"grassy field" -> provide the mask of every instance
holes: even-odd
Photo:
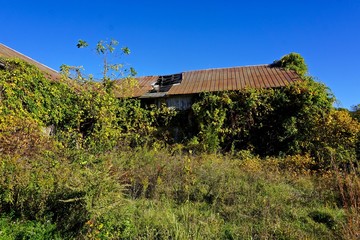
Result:
[[[71,238],[82,239],[356,239],[359,235],[359,175],[353,171],[345,172],[337,168],[325,171],[311,170],[313,162],[309,156],[289,156],[281,158],[269,158],[261,159],[245,151],[230,155],[204,154],[197,155],[176,151],[143,149],[139,148],[130,150],[115,150],[106,154],[96,155],[77,150],[41,153],[30,158],[14,157],[3,158],[0,181],[1,197],[0,239],[67,239]]]

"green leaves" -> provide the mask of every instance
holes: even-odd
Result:
[[[289,54],[284,56],[279,60],[275,61],[272,66],[281,67],[287,70],[292,70],[294,71],[301,76],[304,77],[308,70],[304,59],[300,54],[296,53],[291,53]]]
[[[96,52],[99,54],[105,54],[106,52],[106,47],[104,45],[103,41],[99,41],[96,46]]]
[[[310,153],[314,156],[320,152],[325,147],[330,147],[338,149],[345,149],[354,156],[356,137],[360,129],[354,122],[349,121],[349,117],[339,113],[334,113],[333,103],[334,97],[325,85],[314,81],[311,77],[306,77],[303,81],[294,83],[282,88],[274,89],[246,89],[239,91],[203,94],[197,102],[192,106],[199,130],[197,135],[204,151],[210,149],[227,151],[231,148],[235,150],[250,150],[262,156],[288,154],[301,154]],[[331,119],[337,124],[330,124]]]
[[[115,51],[115,47],[120,43],[116,40],[113,39],[109,41],[111,42],[104,41],[102,40],[97,43],[96,48],[96,52],[99,54],[113,53]],[[130,53],[130,50],[127,51]]]
[[[76,46],[79,48],[84,48],[88,46],[88,43],[85,41],[80,39],[77,44]]]
[[[129,55],[130,53],[130,49],[128,47],[124,47],[121,49],[124,54]]]
[[[2,114],[15,114],[21,117],[28,117],[34,119],[40,123],[46,125],[60,122],[66,108],[64,105],[68,96],[72,92],[67,85],[59,81],[50,81],[35,67],[15,59],[11,60],[7,59],[3,61],[9,66],[8,70],[2,70],[0,76],[0,88],[3,89],[1,106],[3,110]]]

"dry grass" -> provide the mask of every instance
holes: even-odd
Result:
[[[349,171],[340,170],[338,167],[334,167],[334,173],[336,176],[337,183],[339,190],[343,207],[346,213],[346,222],[343,227],[343,234],[344,238],[349,239],[360,239],[360,182],[359,169],[356,169],[352,164]]]

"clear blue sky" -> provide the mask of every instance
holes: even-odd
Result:
[[[79,39],[83,39],[94,45],[100,39],[117,39],[121,46],[128,46],[132,52],[131,56],[123,58],[118,61],[127,63],[136,69],[139,75],[151,75],[168,74],[191,70],[272,63],[271,62],[291,52],[298,52],[304,57],[309,67],[310,74],[328,86],[339,100],[338,106],[347,108],[360,103],[360,0],[266,1],[211,1],[188,1],[138,1],[134,0],[122,1],[109,0],[99,1],[38,1],[0,0],[0,42],[57,70],[61,64],[83,65],[87,72],[96,74],[100,72],[101,60],[95,54],[75,46]]]

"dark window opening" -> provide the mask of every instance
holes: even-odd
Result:
[[[175,74],[169,75],[159,76],[156,82],[153,86],[155,88],[150,92],[165,92],[169,91],[171,87],[175,84],[180,84],[182,80],[182,75],[181,73],[179,74]]]

